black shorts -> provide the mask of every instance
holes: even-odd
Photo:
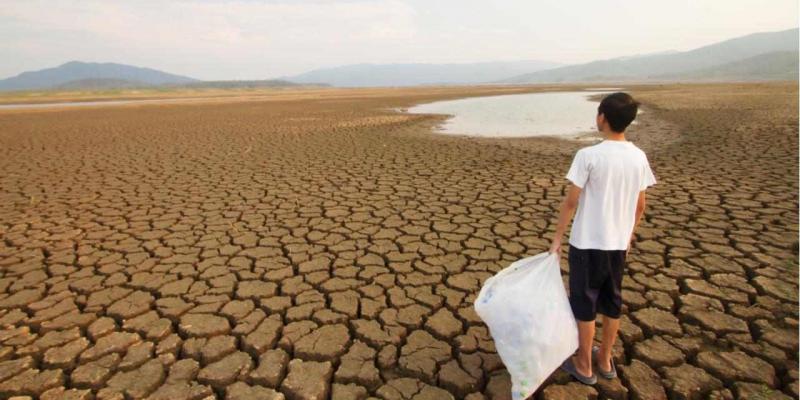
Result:
[[[622,277],[626,261],[626,250],[580,249],[570,245],[568,254],[569,272],[569,301],[576,319],[582,321],[595,321],[597,312],[612,318],[619,318],[621,314],[622,301],[621,294]]]

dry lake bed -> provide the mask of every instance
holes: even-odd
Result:
[[[510,382],[487,330],[471,306],[483,281],[514,260],[547,250],[567,182],[564,177],[574,152],[589,142],[555,137],[491,138],[435,133],[446,117],[397,111],[438,100],[553,90],[546,87],[448,87],[444,88],[299,90],[168,102],[0,110],[0,397],[23,396],[44,399],[450,399],[508,399]],[[646,151],[658,182],[648,193],[648,207],[629,256],[623,287],[624,315],[614,355],[621,378],[583,387],[558,370],[535,395],[536,399],[785,399],[798,398],[798,98],[796,83],[784,84],[655,85],[626,87],[643,103],[645,111],[627,137]],[[566,279],[566,251],[561,264]]]

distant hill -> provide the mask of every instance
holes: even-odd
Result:
[[[716,66],[674,75],[666,75],[661,78],[668,80],[674,79],[704,81],[750,81],[773,80],[798,80],[798,71],[800,64],[799,60],[800,52],[781,51],[762,54],[737,61]]]
[[[451,84],[475,84],[499,80],[523,73],[557,67],[563,64],[544,61],[515,61],[507,62],[464,63],[450,64],[423,64],[419,63],[403,64],[356,64],[330,68],[319,69],[293,76],[282,78],[293,82],[304,83],[319,82],[341,87],[409,86],[420,85]]]
[[[99,63],[72,61],[53,68],[24,72],[16,76],[0,80],[0,91],[23,90],[91,90],[117,88],[163,87],[216,88],[255,88],[329,85],[343,87],[403,86],[502,83],[512,84],[585,82],[714,81],[798,80],[798,39],[800,31],[796,28],[785,31],[758,33],[735,38],[683,52],[673,51],[635,55],[568,66],[546,61],[523,61],[443,64],[356,64],[315,70],[294,76],[270,80],[228,81],[202,81],[153,69],[114,63]]]
[[[29,90],[58,88],[64,86],[78,88],[84,85],[91,87],[98,85],[108,89],[110,83],[126,84],[131,83],[137,86],[154,86],[168,84],[182,84],[196,82],[196,79],[164,72],[153,69],[113,63],[93,63],[73,61],[56,67],[35,71],[24,72],[14,77],[0,80],[0,90]]]
[[[89,79],[82,79],[69,81],[53,87],[53,89],[66,90],[86,90],[101,89],[124,88],[132,88],[149,86],[144,83],[121,79],[105,78],[93,78]]]
[[[308,86],[328,86],[314,83],[304,84],[292,82],[284,80],[275,79],[273,80],[236,80],[214,81],[200,81],[184,84],[169,86],[176,86],[192,88],[218,88],[223,89],[232,88],[245,89],[285,87]]]
[[[726,79],[745,80],[772,79],[776,76],[786,75],[771,70],[772,65],[766,70],[752,67],[765,61],[758,61],[758,56],[781,52],[798,52],[798,28],[777,32],[757,33],[732,39],[684,52],[674,52],[597,61],[529,73],[501,80],[502,83],[544,83],[606,81],[640,81],[668,79],[708,79],[716,68],[723,68],[726,72],[720,72],[719,77],[727,75]],[[772,54],[772,57],[784,57]]]

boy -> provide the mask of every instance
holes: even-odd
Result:
[[[594,385],[598,379],[593,372],[592,358],[595,360],[597,373],[607,379],[616,378],[616,369],[610,354],[619,328],[621,307],[621,285],[627,250],[634,237],[633,233],[645,209],[645,189],[656,182],[645,153],[625,138],[625,130],[636,117],[639,105],[629,94],[618,92],[606,96],[599,105],[596,120],[598,130],[603,134],[604,140],[598,144],[580,149],[576,154],[566,177],[572,183],[561,205],[557,229],[549,251],[560,255],[562,235],[577,208],[569,239],[569,301],[578,324],[579,338],[579,349],[576,355],[569,358],[560,366],[583,384]],[[597,312],[603,315],[601,346],[592,347]]]

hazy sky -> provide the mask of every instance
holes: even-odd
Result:
[[[0,0],[0,79],[28,70],[50,67],[73,60],[123,63],[154,68],[202,79],[263,79],[304,72],[310,69],[355,63],[440,62],[468,62],[510,60],[547,60],[569,63],[668,50],[686,50],[749,33],[798,27],[798,0],[407,0],[280,0],[183,0],[161,1],[149,0],[121,1],[99,0]]]

